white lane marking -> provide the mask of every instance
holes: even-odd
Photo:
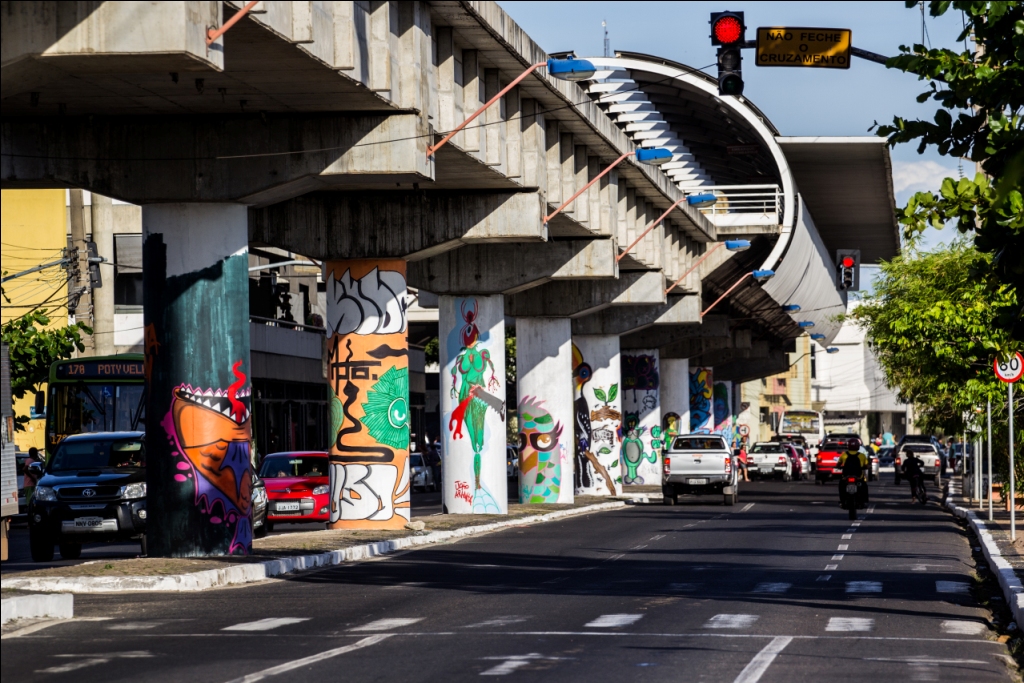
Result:
[[[702,584],[696,583],[668,583],[668,588],[673,591],[682,592],[688,592],[693,591],[698,589]]]
[[[937,662],[927,662],[922,661],[918,662],[907,662],[912,672],[911,680],[916,681],[935,681],[939,680],[939,666]]]
[[[645,615],[637,614],[609,614],[602,615],[586,624],[584,626],[588,628],[613,628],[631,625],[640,620]]]
[[[143,630],[147,630],[166,625],[168,621],[148,621],[146,622],[124,622],[112,625],[106,627],[106,630],[126,630],[130,631]]]
[[[843,560],[844,556],[843,554],[834,554],[831,559],[834,561],[839,561]]]
[[[941,628],[944,633],[962,635],[976,635],[981,633],[986,629],[986,625],[978,622],[961,620],[949,620],[941,622]]]
[[[502,663],[495,666],[480,673],[483,676],[490,676],[507,675],[514,672],[518,669],[529,664],[532,660],[565,660],[573,658],[553,657],[549,657],[543,656],[538,653],[530,653],[526,655],[498,656],[485,657],[481,659],[488,660],[502,660]]]
[[[67,663],[63,665],[55,666],[40,670],[36,670],[36,673],[64,673],[96,665],[107,663],[116,658],[125,658],[129,659],[140,658],[152,658],[154,655],[147,651],[131,651],[125,652],[104,653],[102,656],[93,656],[77,654],[72,654],[54,655],[55,657],[68,658],[83,658],[76,661]]]
[[[423,620],[421,618],[384,618],[366,624],[361,626],[349,629],[351,631],[357,632],[376,631],[386,631],[416,623]]]
[[[719,614],[714,616],[705,623],[703,628],[720,629],[733,629],[746,628],[752,626],[758,619],[759,615],[743,614]]]
[[[834,564],[829,564],[825,566],[824,570],[826,571],[830,571],[838,569],[838,565]]]
[[[644,549],[649,546],[646,544],[643,544],[632,547],[631,550],[640,550]]]
[[[969,590],[969,584],[965,582],[947,581],[935,581],[936,592],[943,593],[968,594]]]
[[[852,534],[843,534],[841,537],[842,540],[852,540]]]
[[[753,590],[754,593],[786,593],[793,584],[788,583],[760,583]]]
[[[876,507],[872,505],[867,509],[866,514],[870,514],[874,512],[875,508]]]
[[[825,630],[831,632],[866,632],[873,630],[874,619],[867,618],[831,617]]]
[[[832,575],[828,574],[823,574],[825,575],[819,575],[815,581],[824,582],[830,581]]]
[[[651,537],[649,540],[652,541],[656,541],[665,538],[665,535],[662,534]]]
[[[846,593],[882,593],[882,582],[866,581],[848,581],[846,584]]]
[[[861,524],[862,523],[858,521],[851,524],[851,527],[859,527]]]
[[[824,504],[824,501],[812,501],[811,504],[814,505],[819,505]]]
[[[266,618],[255,621],[236,624],[222,629],[224,631],[249,631],[249,632],[270,630],[284,626],[310,620],[308,618]]]
[[[847,529],[847,533],[855,533],[858,529],[854,527],[852,527]]]
[[[395,634],[377,634],[359,640],[349,645],[331,649],[320,653],[299,659],[230,680],[229,683],[255,683],[264,679],[314,664],[318,662],[373,645],[393,636]]]
[[[845,551],[849,549],[849,544],[839,544],[837,550],[840,551]]]
[[[501,616],[480,622],[460,627],[463,628],[499,627],[524,622],[529,618],[527,617],[510,615],[508,616]]]
[[[912,566],[912,571],[926,571],[928,570],[927,565],[921,564],[920,564]]]
[[[757,683],[774,660],[793,639],[790,637],[776,637],[771,640],[748,664],[734,681],[734,683]]]
[[[755,504],[756,503],[749,503],[741,509],[740,512],[744,512],[752,508]]]
[[[404,582],[389,586],[385,586],[384,589],[394,590],[395,589],[403,589],[420,587],[428,585],[426,582]]]

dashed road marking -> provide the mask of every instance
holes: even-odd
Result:
[[[753,590],[754,593],[786,593],[793,585],[789,583],[760,583]]]
[[[240,631],[247,632],[266,631],[293,624],[308,621],[310,618],[289,618],[266,618],[255,621],[239,623],[222,629],[224,631]]]
[[[646,544],[643,544],[632,547],[631,550],[641,550],[646,548],[649,546]]]
[[[370,622],[364,625],[350,629],[348,630],[356,632],[379,631],[385,631],[406,626],[422,621],[422,618],[385,618]]]
[[[843,554],[834,554],[831,559],[834,561],[839,561],[843,560],[844,556]]]
[[[831,632],[866,632],[873,630],[874,619],[866,618],[832,617],[829,621],[825,630]]]
[[[857,532],[857,528],[853,527],[847,529],[847,533],[851,533],[850,534]]]
[[[501,616],[480,622],[464,626],[461,628],[472,628],[495,627],[507,626],[518,623],[525,622],[529,617],[509,615],[507,616]]]
[[[665,538],[665,535],[661,534],[659,535],[654,536],[648,540],[652,541],[656,541]]]
[[[756,503],[749,503],[741,509],[740,512],[744,512],[747,511],[752,508],[755,504]]]
[[[613,628],[631,625],[640,620],[644,616],[640,614],[609,614],[602,615],[586,624],[585,627],[592,628]]]
[[[147,651],[130,651],[126,652],[105,653],[99,656],[95,656],[74,654],[54,655],[55,657],[70,658],[75,658],[78,660],[61,665],[39,670],[35,673],[64,673],[96,665],[107,663],[113,659],[120,658],[130,659],[143,658],[150,658],[154,655]]]
[[[969,593],[969,584],[965,582],[947,581],[935,581],[936,592],[943,593],[965,594]]]
[[[750,627],[758,620],[759,616],[748,614],[719,614],[714,616],[705,623],[703,628],[716,629],[737,629]]]
[[[829,564],[824,567],[825,571],[829,571],[838,569],[838,565],[834,564]]]
[[[859,527],[861,524],[862,523],[858,521],[851,524],[851,527]]]
[[[538,653],[530,653],[526,655],[498,656],[484,657],[483,660],[502,660],[501,663],[480,673],[481,676],[489,676],[508,675],[536,660],[566,660],[572,658],[556,657],[549,657],[543,656]]]
[[[844,534],[841,536],[841,540],[852,540],[852,534]]]
[[[849,544],[839,544],[837,550],[841,551],[845,551],[849,549]]]
[[[976,635],[980,634],[987,628],[985,624],[979,622],[960,620],[949,620],[941,622],[941,628],[944,633],[960,635]]]
[[[757,683],[774,660],[791,641],[792,637],[777,637],[772,639],[748,664],[734,681],[734,683]]]
[[[882,593],[882,583],[873,581],[848,581],[846,584],[846,593]]]
[[[822,574],[824,575],[819,575],[816,580],[816,581],[821,582],[825,582],[830,581],[832,575],[828,574]]]
[[[228,683],[256,683],[261,680],[294,670],[304,668],[324,660],[343,654],[370,646],[389,638],[395,634],[378,634],[363,638],[353,643],[282,664],[259,671],[234,679]]]

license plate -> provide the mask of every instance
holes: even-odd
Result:
[[[277,502],[276,505],[276,511],[298,511],[300,508],[300,502]]]
[[[103,523],[103,518],[98,516],[94,517],[90,516],[91,517],[79,517],[74,520],[74,524],[75,528],[82,528],[89,529],[102,527]]]
[[[847,493],[852,494],[856,494],[858,490],[858,489],[857,485],[853,484],[849,484],[846,488]]]
[[[709,480],[702,478],[698,479],[689,479],[688,482],[691,485],[706,485]]]

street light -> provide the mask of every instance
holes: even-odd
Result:
[[[546,224],[572,202],[629,156],[635,155],[638,161],[653,165],[660,165],[671,160],[672,154],[670,150],[663,148],[640,148],[634,151],[624,153],[617,159],[575,193],[553,212],[543,218],[543,223]]]
[[[801,307],[799,305],[791,304],[783,306],[783,311],[790,313],[795,313],[800,311]]]
[[[821,340],[826,338],[826,335],[821,333],[814,333],[809,336],[813,340]]]
[[[724,246],[730,251],[736,252],[748,250],[752,244],[747,240],[727,240],[718,243],[710,249],[699,259],[679,278],[675,281],[665,291],[666,295],[677,286],[695,269],[708,257],[719,248]]]
[[[752,277],[760,283],[763,283],[775,275],[774,271],[770,270],[754,270],[743,275],[713,303],[700,314],[702,318],[709,312],[722,300],[734,290],[748,277]]]
[[[701,193],[703,194],[689,195],[686,199],[687,203],[692,206],[699,207],[704,207],[712,205],[717,202],[717,196],[712,193]]]
[[[840,349],[837,347],[830,347],[826,348],[826,353],[831,354],[838,353]]]
[[[812,321],[801,321],[797,323],[799,327],[804,329],[813,328],[816,324]]]
[[[435,145],[428,146],[426,152],[428,159],[432,158],[435,152],[442,147],[454,136],[534,71],[542,67],[546,67],[549,75],[563,80],[576,81],[586,80],[592,77],[596,71],[595,65],[587,60],[573,59],[550,59],[544,62],[533,64],[470,116],[449,133]]]

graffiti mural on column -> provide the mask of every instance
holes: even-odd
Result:
[[[400,529],[410,521],[410,499],[408,453],[410,427],[405,262],[400,260],[351,260],[326,263],[329,380],[332,388],[330,466],[330,528],[365,529]]]
[[[502,297],[457,298],[445,296],[443,300],[444,312],[439,314],[445,329],[443,365],[445,395],[442,413],[444,437],[445,507],[449,513],[502,514],[507,513],[507,499],[504,373],[504,306]]]
[[[617,495],[621,492],[622,478],[619,455],[622,436],[620,390],[621,366],[618,337],[584,335],[575,338],[572,346],[575,434],[574,486],[576,495]]]
[[[690,372],[690,432],[695,433],[710,433],[714,428],[712,367],[691,367]]]
[[[661,421],[659,388],[660,384],[658,353],[657,349],[622,352],[622,396],[624,437],[621,448],[624,484],[629,485],[655,484],[660,482],[661,473],[658,459],[663,445]]]
[[[714,432],[722,435],[728,444],[732,444],[735,439],[735,421],[732,411],[732,382],[715,382],[713,389]]]
[[[519,402],[518,415],[520,430],[519,435],[520,503],[557,503],[563,479],[562,454],[565,449],[561,442],[563,429],[562,423],[556,421],[543,406],[543,402],[533,397],[526,396]]]

